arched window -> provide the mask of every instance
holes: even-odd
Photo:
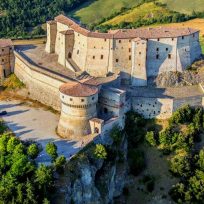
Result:
[[[70,52],[69,51],[68,56],[69,59],[72,58],[72,53]]]

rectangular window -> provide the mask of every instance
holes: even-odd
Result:
[[[167,51],[170,49],[166,48],[166,52]]]
[[[156,51],[159,51],[159,48],[157,48]]]
[[[131,54],[129,57],[129,60],[131,60]]]
[[[95,56],[93,56],[93,59],[95,59]]]
[[[103,59],[103,55],[101,55],[101,59]]]
[[[159,54],[157,54],[156,57],[156,59],[159,59]]]
[[[182,39],[184,39],[184,36],[182,36]]]
[[[119,40],[119,43],[121,43],[121,40]]]
[[[129,48],[129,52],[131,52],[131,48]]]
[[[159,37],[157,40],[158,41],[160,41]]]
[[[172,56],[170,55],[172,54],[168,54],[168,59],[171,59]]]
[[[119,62],[119,59],[116,59],[116,62]]]
[[[77,50],[77,54],[79,54],[79,50]]]

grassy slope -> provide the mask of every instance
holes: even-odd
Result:
[[[204,11],[204,0],[160,0],[160,2],[165,3],[166,3],[169,9],[177,11],[182,13],[191,14],[193,10],[198,11]]]
[[[108,24],[114,25],[118,24],[122,22],[134,22],[140,19],[147,19],[154,18],[158,17],[167,16],[170,14],[169,10],[162,7],[158,6],[153,3],[145,3],[138,7],[136,7],[128,11],[124,14],[123,15],[119,15],[110,20],[106,21],[103,25]]]
[[[75,11],[71,12],[70,15],[75,18],[81,21],[82,23],[87,24],[97,23],[102,18],[107,17],[114,13],[115,12],[119,12],[122,7],[126,7],[130,8],[137,5],[141,1],[139,0],[98,0],[91,3],[87,3],[83,5]]]

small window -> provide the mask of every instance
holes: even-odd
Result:
[[[131,42],[131,40],[128,41]]]
[[[156,51],[159,51],[159,48],[157,48]]]
[[[95,59],[95,56],[93,56],[93,59]]]
[[[70,97],[70,101],[73,101],[72,97],[71,99]]]
[[[156,59],[159,59],[159,54],[157,54],[156,57]]]
[[[105,56],[101,55],[101,59],[103,59],[103,57]]]
[[[64,95],[62,95],[63,100],[64,99]]]
[[[158,41],[160,41],[159,37],[157,40]]]
[[[129,57],[129,60],[131,60],[131,54]]]
[[[168,54],[168,59],[171,59],[172,56],[170,55],[172,54]]]
[[[92,97],[92,101],[93,100],[96,98]]]
[[[119,40],[119,43],[121,43],[121,40]]]
[[[79,50],[77,50],[77,54],[79,54]]]
[[[174,38],[172,38],[172,41],[174,41]]]
[[[184,36],[182,36],[182,39],[184,39]]]
[[[140,64],[137,65],[140,66]]]
[[[116,62],[119,62],[119,59],[116,59]]]
[[[81,99],[81,102],[84,102],[84,99]]]
[[[139,55],[141,55],[141,52],[139,52]]]
[[[195,34],[193,34],[193,39],[195,36]]]
[[[94,50],[96,48],[94,45]]]
[[[104,41],[107,41],[107,39],[104,39]]]
[[[4,59],[2,59],[2,62],[4,62]]]
[[[131,52],[131,48],[129,48],[129,52]]]
[[[80,34],[77,35],[80,36]]]
[[[166,48],[166,52],[167,51],[170,49]]]
[[[2,53],[4,50],[5,49],[2,49]]]

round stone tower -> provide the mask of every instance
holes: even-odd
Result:
[[[60,119],[57,130],[58,134],[62,137],[71,139],[78,136],[84,136],[90,134],[91,132],[89,121],[92,118],[96,117],[97,115],[96,105],[98,101],[98,89],[96,86],[92,86],[80,83],[75,81],[76,82],[71,82],[64,84],[60,87],[60,97],[62,105],[61,108],[61,114]]]

